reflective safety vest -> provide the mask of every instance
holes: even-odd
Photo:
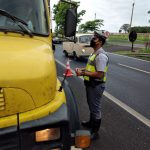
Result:
[[[96,63],[95,65],[95,59],[97,56],[97,55],[101,54],[99,53],[97,54],[91,54],[91,55],[88,60],[88,62],[86,66],[86,71],[92,72],[96,72],[96,66],[95,68]],[[103,78],[95,78],[87,76],[84,76],[84,80],[87,81],[91,81],[91,80],[103,82],[106,82],[106,75],[108,68],[108,60],[106,66],[104,70],[104,74]],[[108,57],[106,54],[105,55]]]

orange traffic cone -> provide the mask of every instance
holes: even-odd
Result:
[[[68,58],[66,65],[66,69],[64,74],[63,75],[68,77],[73,76],[73,73],[71,72],[69,59]]]

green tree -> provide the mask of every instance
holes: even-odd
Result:
[[[123,31],[120,29],[119,32],[120,33]]]
[[[59,34],[63,35],[64,31],[65,18],[66,14],[66,11],[69,7],[70,9],[70,4],[61,2],[57,3],[59,4],[53,6],[53,9],[54,19],[56,23],[55,33],[58,34]],[[79,24],[82,19],[82,18],[80,17],[84,15],[86,11],[84,10],[83,10],[78,13],[77,14],[77,24]],[[77,6],[77,8],[80,4],[80,2],[75,2],[75,3]]]
[[[100,30],[100,27],[103,26],[103,20],[101,19],[96,19],[92,21],[88,21],[84,23],[86,24],[81,24],[79,27],[79,31],[84,33],[90,31]]]
[[[150,33],[150,27],[148,26],[134,26],[136,27],[132,27],[131,30],[132,31],[136,31],[138,33]]]
[[[128,31],[129,33],[130,25],[129,24],[123,24],[120,29],[120,30],[124,30],[126,34]]]

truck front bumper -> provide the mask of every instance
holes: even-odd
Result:
[[[69,124],[68,116],[67,111],[67,107],[64,103],[56,112],[47,116],[36,120],[30,121],[20,124],[20,126],[15,126],[11,127],[3,128],[0,129],[0,149],[2,150],[6,149],[15,150],[19,149],[24,150],[28,150],[26,149],[33,150],[40,150],[45,149],[43,150],[58,148],[60,147],[61,148],[65,140],[64,133],[65,132],[67,132]],[[41,130],[47,129],[48,128],[60,128],[60,138],[56,140],[43,142],[36,142],[35,139],[35,132]],[[69,140],[69,132],[67,134]]]

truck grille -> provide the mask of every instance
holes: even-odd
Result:
[[[18,136],[15,134],[16,135],[12,135],[6,136],[8,135],[0,136],[0,150],[18,150],[18,142],[16,138]]]
[[[5,109],[5,105],[4,92],[2,88],[0,88],[0,111],[4,110]]]

